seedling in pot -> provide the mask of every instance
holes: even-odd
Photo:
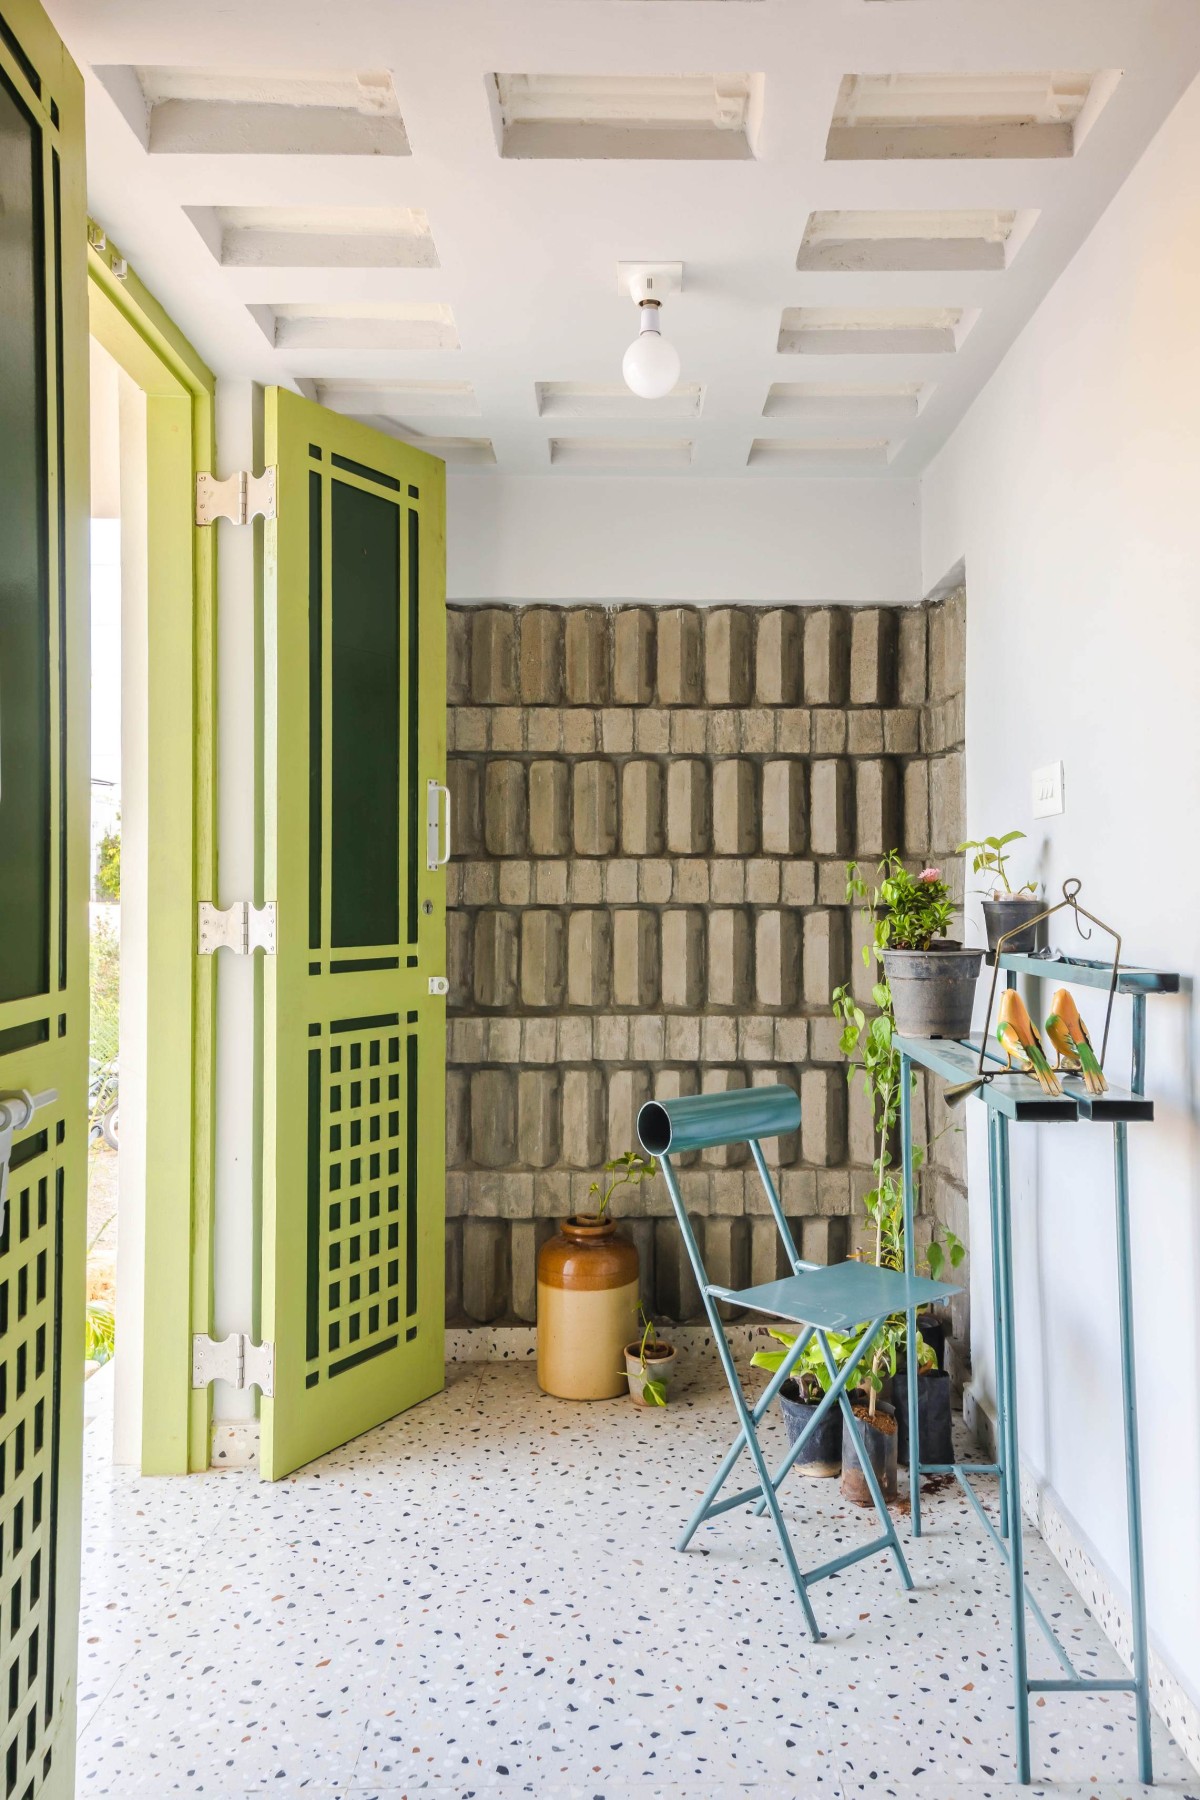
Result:
[[[659,1407],[667,1406],[667,1382],[664,1375],[651,1375],[647,1364],[660,1363],[670,1366],[674,1359],[674,1347],[658,1337],[653,1318],[639,1305],[639,1317],[643,1325],[642,1335],[638,1346],[626,1346],[626,1373],[629,1379],[631,1395],[636,1398],[639,1389],[643,1404]]]
[[[992,876],[992,886],[976,890],[985,898],[998,900],[1036,896],[1038,884],[1035,879],[1013,889],[1008,877],[1006,847],[1017,840],[1024,840],[1026,834],[1019,830],[1014,830],[998,836],[990,836],[980,840],[967,840],[957,846],[955,855],[973,853],[972,869],[975,874]]]
[[[604,1173],[613,1178],[605,1185],[595,1181],[589,1185],[589,1194],[600,1196],[595,1214],[579,1214],[579,1222],[590,1224],[603,1223],[614,1193],[621,1185],[637,1186],[643,1181],[654,1176],[657,1170],[657,1161],[652,1156],[648,1162],[635,1151],[629,1150],[604,1164]]]

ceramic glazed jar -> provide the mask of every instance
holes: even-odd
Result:
[[[543,1392],[569,1399],[614,1398],[627,1392],[624,1346],[638,1335],[639,1264],[636,1246],[618,1234],[615,1222],[561,1221],[558,1234],[547,1241],[539,1252],[537,1275],[538,1380]]]

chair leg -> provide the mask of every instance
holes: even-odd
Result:
[[[699,1525],[707,1518],[718,1493],[734,1467],[745,1445],[745,1432],[740,1431],[709,1486],[699,1506],[693,1514],[676,1546],[679,1551],[685,1551]],[[785,1356],[780,1367],[751,1411],[751,1418],[756,1426],[761,1420],[775,1397],[790,1375],[814,1335],[813,1327],[808,1327]]]
[[[895,1527],[863,1440],[863,1436],[844,1387],[840,1398],[845,1430],[851,1432],[855,1439],[861,1468],[877,1514],[883,1527],[883,1536],[895,1557],[904,1587],[912,1591],[914,1584]],[[861,1367],[868,1356],[875,1339],[886,1321],[882,1318],[874,1321],[857,1346],[850,1366],[855,1370]],[[816,1335],[831,1375],[836,1372],[836,1364],[825,1333],[818,1330]]]
[[[804,1577],[796,1557],[780,1510],[764,1455],[756,1435],[755,1423],[745,1397],[714,1300],[706,1293],[704,1299],[714,1338],[741,1427],[743,1439],[751,1458],[774,1525],[795,1592],[803,1610],[812,1640],[819,1641],[822,1635],[810,1602]]]

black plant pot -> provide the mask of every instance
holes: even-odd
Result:
[[[825,1478],[837,1476],[841,1470],[842,1458],[843,1422],[839,1406],[835,1403],[806,1442],[799,1455],[796,1465],[802,1474]],[[790,1443],[795,1443],[817,1409],[817,1403],[804,1400],[797,1382],[789,1378],[780,1391],[779,1398]]]
[[[920,1454],[922,1463],[951,1463],[954,1459],[951,1410],[951,1387],[949,1374],[941,1369],[919,1373],[917,1384],[919,1414]],[[894,1401],[898,1427],[898,1461],[907,1466],[909,1459],[909,1420],[907,1378],[902,1379],[898,1373],[894,1389]]]
[[[897,1468],[898,1432],[895,1426],[894,1407],[887,1402],[876,1400],[877,1426],[857,1416],[859,1406],[866,1407],[865,1395],[856,1394],[853,1398],[857,1422],[872,1466],[885,1499],[895,1499],[898,1493]],[[861,1506],[871,1506],[872,1499],[854,1441],[848,1432],[843,1439],[842,1479],[839,1489],[845,1498]]]
[[[1015,933],[1005,946],[1006,953],[1030,954],[1036,949],[1040,926],[1036,924],[1024,924],[1046,910],[1046,902],[1038,897],[1013,897],[1001,900],[984,900],[982,904],[988,941],[989,952],[995,953],[1000,939],[1009,932]],[[1017,927],[1026,926],[1018,932]]]
[[[930,1314],[918,1314],[917,1327],[924,1344],[934,1353],[937,1368],[941,1371],[945,1366],[946,1327],[941,1320]],[[903,1381],[906,1362],[905,1350],[898,1351],[897,1361],[896,1382]]]

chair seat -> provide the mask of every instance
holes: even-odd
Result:
[[[871,1320],[933,1303],[960,1291],[956,1285],[855,1261],[847,1261],[797,1273],[779,1280],[740,1290],[709,1285],[708,1292],[719,1300],[753,1311],[824,1330],[847,1332]]]

